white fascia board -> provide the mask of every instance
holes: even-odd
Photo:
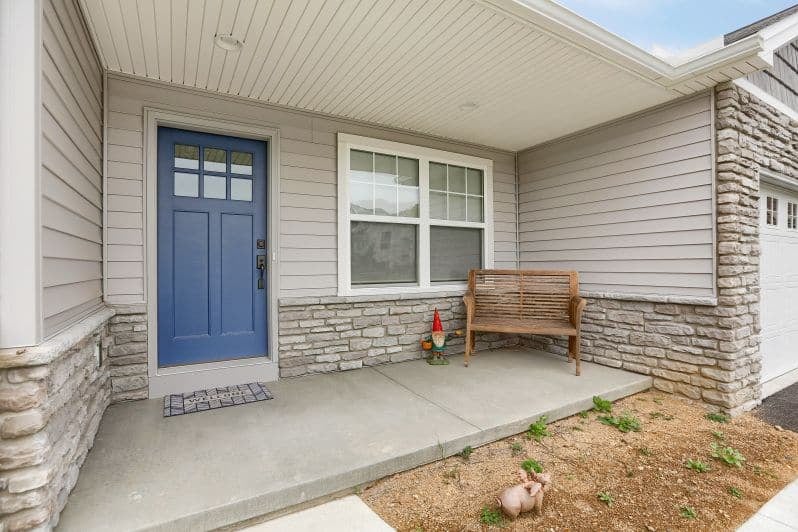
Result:
[[[773,53],[778,49],[790,42],[798,38],[798,13],[796,13],[760,30],[759,34],[763,40],[763,50],[760,54],[763,60],[772,65],[773,61]]]

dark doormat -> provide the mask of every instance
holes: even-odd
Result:
[[[274,397],[262,382],[251,383],[196,391],[180,394],[174,394],[164,397],[163,417],[168,417],[227,407],[260,401],[270,400]]]
[[[798,432],[798,382],[766,398],[757,410],[758,416],[768,422],[774,425],[778,425],[794,432]]]

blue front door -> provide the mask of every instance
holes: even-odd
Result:
[[[265,268],[270,245],[266,240],[266,147],[265,142],[159,127],[158,135],[158,366],[171,366],[267,355],[267,288]]]

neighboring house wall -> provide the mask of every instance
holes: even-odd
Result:
[[[747,75],[745,79],[774,97],[798,113],[798,38],[775,51],[773,58],[773,67],[761,71],[757,71]]]
[[[519,202],[520,262],[524,269],[577,269],[580,273],[581,290],[593,293],[656,294],[671,296],[713,297],[712,141],[710,93],[705,93],[646,113],[523,152],[519,156]]]
[[[71,1],[43,1],[42,39],[43,45],[41,57],[42,133],[41,152],[42,286],[43,331],[46,338],[74,323],[100,306],[102,302],[102,216],[103,104],[101,67],[77,4]]]

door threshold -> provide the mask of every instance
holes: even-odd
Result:
[[[277,380],[279,376],[278,363],[270,358],[262,357],[241,359],[201,364],[156,368],[154,374],[149,375],[149,398],[156,398],[175,393],[184,393],[202,389],[243,384],[251,382],[268,382]]]

